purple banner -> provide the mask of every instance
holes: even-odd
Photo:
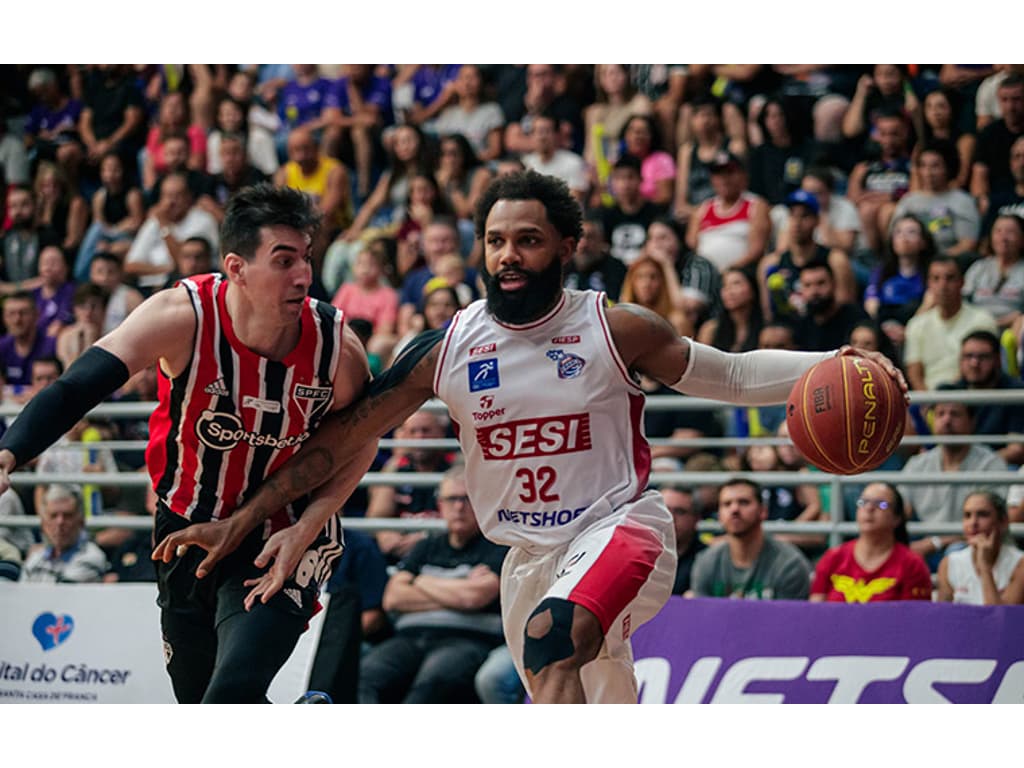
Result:
[[[857,605],[746,601],[723,599],[684,599],[674,596],[655,619],[638,629],[632,640],[642,703],[1024,703],[1024,606],[982,607],[910,602]]]

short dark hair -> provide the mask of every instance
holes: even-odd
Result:
[[[981,341],[987,343],[991,348],[994,353],[1000,351],[1000,342],[998,337],[990,331],[986,330],[977,330],[970,333],[963,338],[961,342],[961,350],[968,341]]]
[[[938,155],[943,160],[946,170],[947,178],[952,179],[956,177],[960,170],[960,164],[959,155],[956,147],[951,141],[939,139],[932,139],[922,144],[918,154],[918,163],[922,155],[927,152]]]
[[[936,254],[931,260],[929,264],[929,270],[930,267],[938,264],[943,265],[954,265],[958,273],[962,278],[964,274],[963,264],[955,257],[942,254]]]
[[[6,306],[7,303],[12,300],[21,300],[30,302],[34,308],[37,306],[33,293],[27,290],[18,290],[9,294],[3,301],[3,306]]]
[[[757,482],[750,479],[739,477],[732,477],[725,480],[720,486],[719,491],[729,487],[741,485],[749,487],[753,492],[756,500],[759,504],[762,503],[762,486]]]
[[[613,167],[613,172],[624,169],[633,171],[638,175],[640,175],[642,171],[642,164],[639,158],[628,154],[625,154],[617,160]]]
[[[494,179],[485,190],[476,207],[474,221],[476,238],[483,240],[487,216],[497,200],[537,200],[543,205],[548,219],[562,237],[569,237],[578,242],[582,234],[582,209],[564,181],[553,176],[544,175],[532,170],[525,170]]]
[[[62,375],[65,369],[61,360],[55,356],[42,356],[31,361],[31,365],[40,364],[51,364],[56,368],[58,376]]]
[[[998,84],[997,89],[1011,87],[1016,87],[1024,85],[1024,76],[1016,72],[1011,72],[1006,75],[1006,77]]]
[[[213,246],[207,238],[198,235],[187,238],[182,244],[194,243],[199,245],[202,249],[205,255],[212,261],[214,253],[213,252]]]
[[[123,269],[123,259],[116,254],[109,251],[101,250],[94,253],[92,260],[94,262],[98,260],[117,264],[121,268]]]
[[[307,194],[287,187],[277,187],[265,182],[244,188],[234,195],[228,203],[220,234],[221,251],[222,257],[234,252],[246,260],[252,260],[262,240],[261,227],[284,226],[315,236],[319,228],[322,218]]]
[[[798,272],[801,276],[806,271],[817,269],[824,269],[830,278],[834,281],[834,272],[831,266],[825,258],[815,258],[810,261],[799,268]]]
[[[98,299],[105,308],[108,304],[110,295],[108,291],[102,287],[93,283],[84,283],[77,286],[73,294],[72,306],[80,306],[91,299]]]

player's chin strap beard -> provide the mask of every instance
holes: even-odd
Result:
[[[561,262],[554,258],[549,266],[539,272],[522,268],[516,270],[526,278],[527,283],[524,288],[512,293],[503,292],[500,287],[499,280],[483,267],[482,274],[487,293],[486,299],[488,311],[500,321],[512,325],[520,325],[528,323],[541,317],[554,306],[562,289],[563,271]]]

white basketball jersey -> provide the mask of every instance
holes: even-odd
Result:
[[[448,404],[467,464],[467,486],[482,532],[494,542],[536,550],[562,544],[617,507],[638,497],[647,486],[651,454],[643,430],[644,394],[630,376],[610,337],[603,292],[565,290],[558,306],[541,319],[524,326],[505,326],[487,313],[485,300],[477,301],[455,316],[444,340],[435,375],[435,392]]]

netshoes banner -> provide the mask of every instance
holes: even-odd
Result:
[[[165,669],[155,584],[44,585],[0,583],[0,703],[174,703],[174,696]],[[271,701],[289,703],[303,693],[319,635],[321,612],[311,623],[285,667],[277,675],[268,694]]]
[[[910,602],[855,605],[703,599],[685,600],[674,596],[656,618],[638,629],[632,640],[642,703],[1024,703],[1024,606],[982,607]]]

